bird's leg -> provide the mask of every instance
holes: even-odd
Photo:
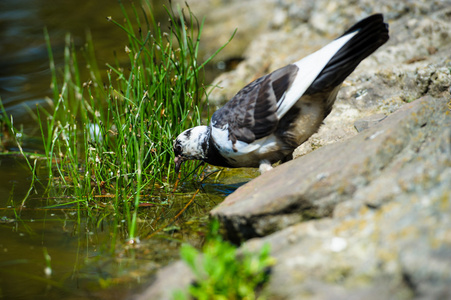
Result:
[[[269,160],[263,159],[265,160],[261,160],[260,163],[259,170],[261,174],[262,174],[272,169],[272,168],[271,164]]]

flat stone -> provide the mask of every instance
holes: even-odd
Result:
[[[242,247],[252,251],[269,242],[276,264],[272,267],[270,280],[262,292],[269,299],[451,299],[451,141],[451,59],[451,7],[447,1],[432,1],[426,0],[395,2],[388,0],[375,1],[371,0],[332,2],[327,0],[305,1],[286,0],[244,1],[193,0],[189,2],[199,18],[207,15],[202,39],[210,44],[207,54],[211,54],[229,38],[234,29],[238,27],[237,36],[217,59],[224,60],[240,57],[244,59],[235,70],[222,74],[211,85],[216,87],[209,96],[211,107],[220,106],[249,82],[271,71],[302,58],[328,43],[356,21],[372,13],[382,12],[390,27],[390,41],[361,63],[344,82],[332,111],[316,134],[294,152],[294,161],[283,164],[240,187],[211,213],[221,219],[230,238],[237,242],[246,240]],[[172,299],[174,290],[186,288],[194,278],[186,265],[179,261],[159,271],[150,286],[137,299]]]
[[[425,97],[405,105],[376,125],[347,140],[325,146],[304,156],[281,165],[240,187],[210,213],[219,218],[227,229],[228,237],[235,241],[263,236],[296,223],[314,218],[330,217],[336,205],[352,198],[358,190],[371,188],[371,182],[386,182],[382,179],[388,176],[396,177],[397,168],[406,161],[411,161],[433,135],[435,128],[445,128],[451,124],[446,98],[438,99],[430,97]],[[392,185],[377,191],[382,194],[389,191]],[[396,184],[392,189],[403,188]],[[378,205],[368,200],[368,205]],[[393,173],[383,172],[387,169]]]
[[[405,106],[397,113],[378,124],[374,130],[368,129],[352,139],[359,140],[361,135],[369,138],[371,143],[391,131],[389,136],[384,137],[385,143],[373,142],[378,145],[378,150],[367,154],[391,157],[384,165],[374,165],[372,179],[361,186],[357,184],[355,191],[343,198],[335,191],[338,202],[330,216],[295,224],[265,237],[251,239],[243,245],[249,251],[258,249],[268,242],[272,248],[271,255],[278,261],[271,271],[271,278],[266,290],[268,299],[370,299],[447,299],[451,297],[451,194],[451,112],[449,99],[423,98]],[[402,142],[394,135],[399,130],[406,130],[406,141]],[[349,170],[344,166],[341,180],[349,181]],[[396,150],[396,155],[386,155],[385,145]],[[368,170],[363,163],[360,173],[364,173]],[[371,165],[372,158],[368,157],[365,162]],[[334,164],[335,158],[330,158],[329,163]],[[368,131],[372,132],[369,136],[363,134]],[[352,140],[342,144],[353,144]],[[358,177],[364,174],[352,173]],[[404,145],[396,148],[392,145]],[[310,176],[302,172],[302,176]]]
[[[194,275],[186,264],[182,261],[176,261],[157,272],[150,286],[140,293],[137,293],[133,299],[138,300],[147,300],[151,299],[166,300],[174,299],[174,293],[178,291],[182,292],[188,298],[187,288],[190,283],[194,281]]]

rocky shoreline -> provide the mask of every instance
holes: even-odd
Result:
[[[450,297],[451,269],[451,115],[447,104],[450,99],[425,97],[404,106],[381,122],[348,140],[325,146],[302,157],[282,165],[241,187],[213,210],[212,214],[219,217],[226,226],[229,237],[244,239],[259,237],[247,242],[245,247],[255,249],[268,242],[278,263],[274,266],[268,290],[271,299],[298,299],[299,295],[310,295],[314,298],[327,299],[349,299],[357,296],[361,299],[389,299],[396,295],[404,297],[422,296],[428,299],[444,299]]]
[[[279,166],[242,186],[210,213],[222,221],[231,240],[240,241],[247,240],[242,247],[256,250],[265,243],[271,243],[272,254],[276,259],[265,293],[271,299],[442,299],[451,298],[451,153],[451,1],[390,2],[348,1],[333,3],[326,1],[193,1],[189,2],[194,13],[207,16],[205,39],[210,36],[217,44],[235,28],[247,28],[250,36],[238,35],[237,47],[222,55],[245,57],[235,70],[221,75],[213,83],[224,88],[214,90],[209,99],[213,105],[221,105],[250,80],[306,55],[326,43],[355,21],[374,12],[383,12],[390,26],[390,40],[373,55],[366,59],[344,83],[334,108],[319,131],[296,150],[294,160]],[[183,262],[176,262],[161,270],[152,284],[138,299],[170,299],[172,289],[186,286],[192,278]],[[250,11],[261,19],[249,18]],[[260,21],[267,16],[268,22]]]

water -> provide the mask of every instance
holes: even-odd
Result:
[[[125,299],[150,282],[151,275],[161,267],[179,257],[179,247],[183,241],[199,247],[204,241],[208,212],[238,187],[256,175],[253,171],[230,170],[220,177],[220,184],[211,178],[201,183],[197,182],[184,184],[177,195],[165,194],[155,194],[151,201],[169,203],[160,207],[148,206],[140,209],[138,228],[139,243],[132,245],[127,243],[128,227],[122,215],[116,215],[112,209],[88,209],[74,205],[66,205],[56,208],[51,206],[60,203],[66,203],[68,199],[59,198],[57,191],[53,197],[41,198],[42,190],[28,197],[24,205],[20,205],[30,184],[29,174],[24,167],[20,167],[20,158],[6,157],[1,159],[2,173],[10,172],[8,184],[2,184],[0,201],[0,298],[9,299]],[[201,191],[195,196],[195,200],[181,216],[174,220],[175,216],[192,198],[197,187]],[[48,253],[51,259],[45,259]]]
[[[0,156],[0,299],[125,299],[148,282],[154,271],[178,257],[178,249],[182,242],[188,242],[198,247],[203,241],[208,212],[239,186],[256,175],[253,171],[227,171],[221,176],[220,184],[212,177],[203,182],[188,183],[181,187],[181,192],[175,195],[162,193],[155,194],[151,200],[163,205],[140,208],[138,228],[140,243],[132,245],[127,243],[127,222],[108,207],[109,198],[101,199],[105,207],[100,209],[75,205],[54,206],[68,201],[56,189],[50,197],[43,198],[46,177],[40,177],[44,184],[31,191],[31,195],[27,198],[32,178],[24,159],[19,156]],[[24,142],[25,150],[32,152],[40,149],[39,131],[30,114],[37,104],[47,107],[51,95],[49,62],[43,31],[44,26],[48,29],[57,65],[62,65],[65,34],[69,31],[77,47],[83,47],[88,29],[94,42],[99,65],[114,61],[115,57],[126,59],[123,49],[127,42],[124,34],[105,19],[108,15],[119,21],[122,17],[119,5],[114,1],[87,1],[1,0],[0,5],[0,96],[8,114],[13,116],[15,125],[22,128],[28,137]],[[197,188],[201,188],[195,200],[179,218],[173,219],[192,198]],[[17,150],[16,145],[6,143],[5,147],[11,150]],[[162,219],[171,226],[158,230],[163,224]],[[38,175],[46,173],[38,167]]]
[[[84,46],[87,29],[91,32],[96,47],[100,65],[104,65],[108,61],[112,61],[114,49],[119,53],[124,52],[117,46],[125,44],[124,35],[114,26],[107,22],[106,15],[120,18],[121,14],[119,7],[115,1],[65,1],[61,0],[49,2],[42,0],[24,0],[20,1],[8,0],[1,0],[0,5],[0,32],[1,36],[0,53],[0,94],[3,102],[8,112],[25,124],[25,128],[30,128],[32,123],[26,121],[29,115],[25,106],[34,108],[36,104],[46,105],[46,99],[50,94],[50,74],[47,51],[44,38],[44,27],[48,29],[57,63],[62,63],[65,36],[67,32],[71,33],[77,47]]]

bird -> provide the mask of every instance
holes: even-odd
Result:
[[[186,130],[179,134],[173,144],[175,172],[178,173],[183,162],[189,160],[199,160],[215,166],[233,168],[244,167],[259,168],[261,174],[272,169],[272,163],[291,161],[293,151],[318,130],[326,117],[331,111],[338,92],[344,80],[351,74],[361,61],[373,53],[389,39],[388,24],[384,23],[383,14],[373,14],[352,26],[339,37],[317,51],[298,61],[276,70],[253,81],[240,90],[235,96],[213,114],[209,125],[197,126]]]

